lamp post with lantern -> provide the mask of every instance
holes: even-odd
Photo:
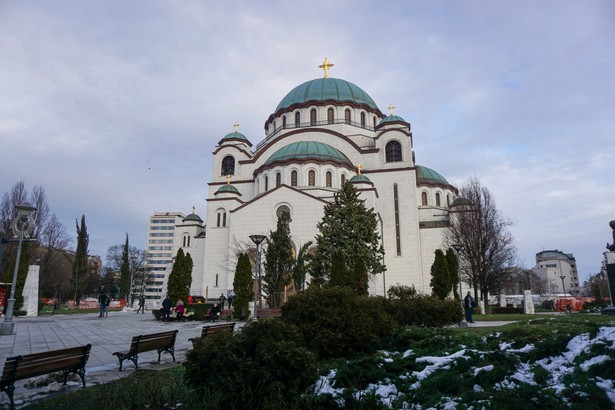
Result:
[[[260,244],[266,239],[266,235],[250,235],[250,238],[256,246],[256,266],[257,264],[256,279],[254,289],[254,309],[253,320],[256,321],[257,319],[257,295],[260,290]]]
[[[18,246],[15,266],[11,286],[10,296],[7,302],[7,307],[5,319],[0,325],[0,335],[12,335],[14,332],[14,323],[13,318],[15,303],[15,294],[17,278],[20,262],[23,240],[29,238],[32,231],[35,225],[32,215],[37,208],[27,204],[20,204],[15,207],[17,211],[17,215],[10,226],[15,236],[18,236]]]

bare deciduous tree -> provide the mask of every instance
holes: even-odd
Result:
[[[507,229],[512,225],[512,221],[502,216],[496,206],[495,201],[490,191],[479,182],[478,178],[471,178],[460,190],[460,195],[473,203],[473,212],[458,212],[451,219],[451,224],[445,235],[448,246],[461,243],[464,247],[461,260],[462,279],[473,287],[476,297],[480,293],[481,299],[486,300],[488,292],[498,290],[499,278],[516,259],[516,248],[513,237]]]

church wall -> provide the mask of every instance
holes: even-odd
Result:
[[[420,236],[422,247],[421,251],[422,265],[422,270],[427,278],[425,293],[431,293],[430,281],[431,279],[431,268],[435,259],[435,251],[440,248],[445,254],[447,249],[446,249],[443,243],[444,228],[429,228],[420,230]]]

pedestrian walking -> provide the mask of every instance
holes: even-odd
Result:
[[[234,291],[231,289],[230,288],[227,292],[227,295],[228,309],[232,309],[232,303],[234,299],[235,295]]]
[[[105,293],[101,293],[99,296],[98,303],[99,301],[99,318],[105,317],[107,299],[107,295]]]
[[[139,299],[139,306],[137,311],[136,313],[138,314],[140,310],[143,315],[144,313],[144,311],[145,299],[143,295],[141,295]]]
[[[162,304],[162,310],[161,308],[162,316],[162,321],[165,322],[169,320],[170,319],[171,305],[171,301],[167,295],[163,301]]]
[[[472,319],[473,312],[474,306],[475,308],[475,303],[470,291],[468,291],[466,296],[464,299],[464,304],[467,322],[472,323],[474,323]]]
[[[225,297],[223,293],[222,292],[219,298],[220,305],[220,309],[224,309],[224,303],[226,298]]]

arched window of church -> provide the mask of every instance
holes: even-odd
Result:
[[[329,108],[327,112],[327,116],[328,124],[333,124],[334,122],[334,112],[333,108]]]
[[[440,193],[436,193],[435,198],[436,202],[436,206],[441,206]]]
[[[310,125],[312,125],[312,126],[316,125],[316,109],[312,109],[310,112]]]
[[[373,125],[374,129],[376,128],[377,124],[377,118],[375,115],[373,118]]]
[[[264,191],[268,191],[268,176],[265,176],[264,179]]]
[[[276,215],[279,219],[285,212],[290,218],[290,211],[289,207],[285,205],[281,205],[276,211]]]
[[[345,122],[346,124],[350,124],[351,122],[351,111],[348,109],[346,109],[345,112]]]
[[[281,184],[281,174],[282,173],[278,172],[276,174],[276,187],[280,186]]]
[[[386,162],[398,162],[402,161],[402,152],[401,143],[397,141],[393,140],[387,143],[385,147]]]
[[[395,221],[396,239],[397,255],[401,257],[401,249],[400,220],[399,211],[398,188],[398,184],[393,184],[394,192],[394,211]]]
[[[226,227],[227,215],[225,211],[223,214],[223,221],[222,226],[225,227]]]
[[[185,247],[190,247],[190,235],[186,233],[182,235],[182,247],[187,248]]]
[[[346,180],[346,176],[347,175],[343,174],[341,176],[341,185],[343,186],[345,184]]]
[[[426,192],[422,192],[421,196],[422,206],[427,206],[428,204],[427,194]]]
[[[282,127],[285,128],[286,128],[286,123],[287,119],[286,121],[286,116],[283,116],[282,119],[283,122]]]
[[[296,170],[293,170],[291,173],[291,186],[295,187],[296,186],[298,185],[298,174]]]
[[[308,185],[311,186],[315,186],[315,172],[314,170],[310,170],[308,173]]]
[[[273,132],[277,131],[276,130],[276,121],[273,121]]]
[[[221,175],[223,176],[230,175],[234,175],[235,167],[235,161],[233,157],[229,155],[229,156],[224,157],[222,161],[221,171]]]
[[[332,187],[332,174],[329,170],[326,174],[326,187]]]
[[[447,194],[447,207],[450,207],[450,195]]]
[[[364,112],[361,112],[360,119],[361,123],[361,127],[364,128],[365,128],[366,124],[366,117]]]
[[[295,114],[295,127],[299,127],[300,125],[300,111],[297,111]]]

